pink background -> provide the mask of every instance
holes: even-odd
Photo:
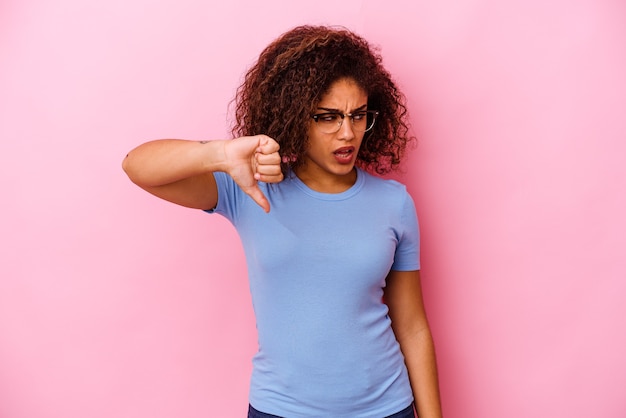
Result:
[[[266,44],[288,28],[305,23],[343,24],[381,46],[385,61],[408,97],[419,145],[410,155],[403,179],[418,204],[423,236],[423,276],[427,305],[438,350],[444,408],[448,418],[626,417],[626,280],[626,5],[620,0],[544,1],[540,0],[386,1],[161,1],[5,0],[0,3],[0,167],[3,201],[0,222],[0,412],[2,418],[99,418],[244,417],[248,378],[256,339],[240,243],[227,221],[160,201],[132,186],[119,166],[125,153],[140,142],[162,137],[224,138],[229,125],[227,105],[247,68]]]

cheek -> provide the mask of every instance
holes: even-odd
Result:
[[[356,139],[356,143],[357,141],[359,148],[364,142],[364,140],[366,136],[367,132],[361,134],[359,134]]]
[[[326,142],[322,136],[318,133],[313,131],[309,131],[308,137],[306,141],[304,146],[305,152],[313,152],[320,149],[324,148]]]

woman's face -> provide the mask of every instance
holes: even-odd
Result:
[[[356,179],[356,174],[354,167],[359,149],[365,133],[354,130],[351,117],[345,116],[339,130],[334,133],[324,133],[320,122],[311,119],[308,131],[309,139],[308,148],[304,156],[303,164],[295,171],[299,178],[310,187],[322,192],[340,192],[350,187]],[[367,103],[368,97],[365,91],[349,78],[343,78],[333,82],[328,91],[321,99],[314,114],[331,113],[350,114],[367,109]]]

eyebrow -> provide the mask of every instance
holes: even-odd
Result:
[[[322,110],[333,113],[342,113],[342,111],[338,109],[328,108],[323,107],[319,107],[316,109]],[[367,108],[367,104],[365,104],[361,106],[355,109],[348,113],[353,113],[359,111],[368,109]]]

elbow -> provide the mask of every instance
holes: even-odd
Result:
[[[129,154],[127,154],[122,161],[121,168],[122,166],[122,169],[131,180],[132,180],[132,174],[131,176],[132,170],[132,169],[131,165],[129,161]]]
[[[129,168],[128,159],[129,155],[127,154],[122,161],[122,163],[121,165],[124,172],[128,175],[128,166]]]
[[[122,161],[121,165],[122,169],[128,177],[133,183],[138,184],[138,182],[136,170],[133,164],[132,163],[132,158],[129,153],[127,154]]]
[[[404,326],[395,325],[395,327],[392,322],[392,328],[397,339],[401,344],[405,341],[417,341],[432,340],[432,336],[429,325],[427,323],[419,322],[415,321],[415,322],[404,324]]]

